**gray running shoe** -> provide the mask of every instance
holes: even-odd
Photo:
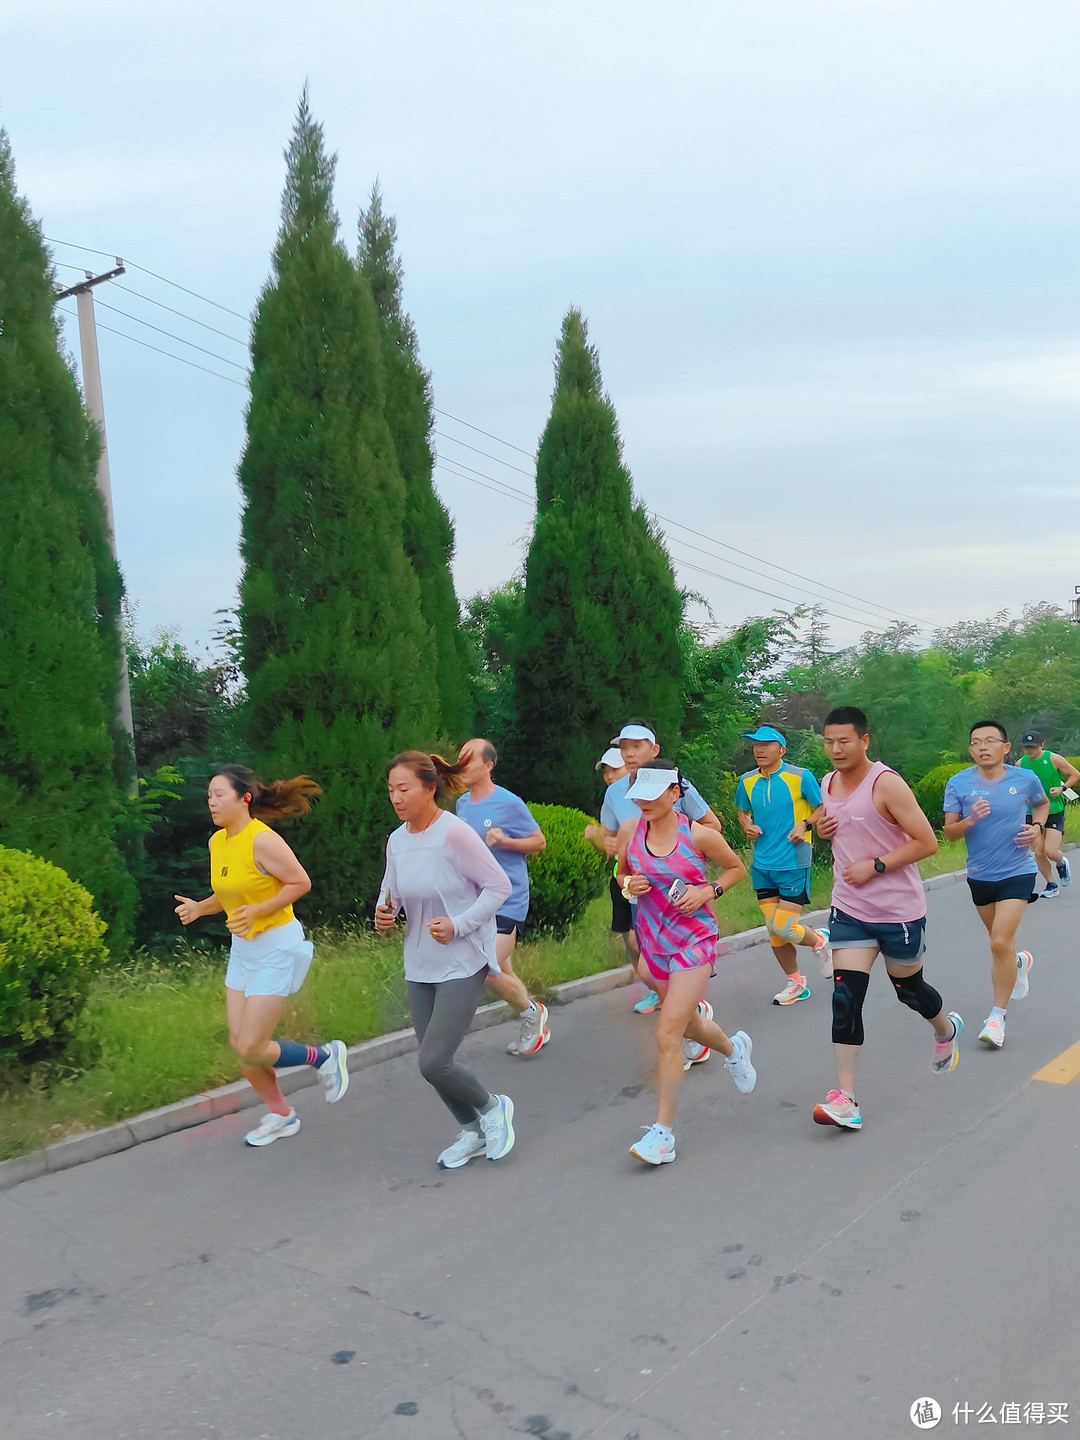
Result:
[[[1064,888],[1071,884],[1072,877],[1070,865],[1068,859],[1063,857],[1056,865],[1060,886]]]
[[[506,1095],[497,1095],[497,1106],[490,1113],[479,1116],[485,1141],[486,1157],[490,1162],[501,1159],[514,1147],[515,1135],[512,1122],[514,1110],[513,1102]]]
[[[744,1031],[739,1031],[730,1037],[734,1047],[732,1055],[723,1061],[739,1092],[745,1094],[751,1093],[756,1084],[756,1071],[751,1062],[752,1044],[751,1038]]]
[[[520,1030],[518,1040],[508,1047],[508,1052],[526,1058],[536,1055],[550,1039],[550,1031],[548,1027],[548,1011],[545,1005],[538,1000],[533,1002],[532,1010],[523,1012],[520,1018]]]

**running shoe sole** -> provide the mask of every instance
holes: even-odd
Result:
[[[861,1116],[848,1120],[836,1118],[829,1114],[824,1105],[819,1102],[815,1107],[813,1113],[813,1121],[820,1125],[828,1125],[852,1131],[860,1131],[862,1123]]]
[[[504,1117],[506,1125],[507,1135],[503,1148],[496,1155],[487,1155],[486,1158],[491,1161],[496,1161],[505,1157],[514,1146],[516,1138],[512,1122],[514,1111],[513,1101],[507,1096],[500,1096],[500,1100],[504,1103]]]
[[[348,1088],[350,1079],[347,1062],[348,1058],[347,1048],[341,1040],[330,1041],[331,1058],[334,1062],[334,1069],[332,1073],[338,1084],[337,1093],[331,1093],[331,1085],[326,1085],[325,1100],[330,1104],[337,1103],[344,1095]]]
[[[989,1031],[984,1028],[983,1032],[979,1035],[978,1039],[982,1043],[989,1049],[996,1049],[1000,1050],[1003,1046],[1004,1040],[1004,1036],[999,1040],[994,1038]]]
[[[1033,962],[1033,957],[1029,951],[1017,952],[1017,961],[1020,962],[1026,956],[1027,964],[1023,967],[1019,962],[1017,968],[1018,972],[1016,981],[1010,999],[1026,998],[1029,992],[1029,978]]]
[[[300,1128],[300,1119],[299,1115],[294,1115],[290,1121],[282,1127],[266,1134],[259,1136],[256,1131],[249,1132],[244,1138],[245,1145],[254,1148],[262,1148],[270,1145],[280,1138],[285,1138],[297,1133]]]
[[[964,1023],[961,1016],[955,1012],[948,1012],[948,1018],[954,1022],[955,1032],[953,1039],[953,1049],[950,1063],[946,1065],[938,1065],[935,1058],[933,1065],[934,1073],[950,1073],[957,1068],[960,1060],[959,1042],[964,1029]]]
[[[788,1006],[810,998],[811,992],[808,987],[804,987],[801,993],[794,994],[788,998],[781,999],[778,995],[773,997],[772,1004],[779,1006]]]

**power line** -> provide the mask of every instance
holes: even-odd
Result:
[[[158,347],[107,326],[99,323],[97,328],[108,332],[136,344],[208,374],[213,375],[227,382],[246,389],[244,383],[233,378],[166,351]],[[61,312],[70,317],[76,318],[76,312],[64,309],[61,305]]]
[[[791,597],[785,597],[749,584],[740,580],[707,569],[676,555],[674,557],[680,566],[705,574],[729,583],[775,599],[788,606],[792,605]],[[855,620],[828,610],[822,611],[832,618],[846,623],[863,624],[864,622]]]
[[[535,471],[529,471],[502,459],[456,438],[436,428],[434,433],[442,438],[469,449],[474,453],[481,455],[530,478],[535,478]]]
[[[818,581],[746,551],[723,542],[717,541],[701,532],[654,511],[657,519],[673,525],[707,541],[711,544],[754,560],[784,574],[790,574],[807,581],[821,589],[833,591],[835,594],[842,595],[878,610],[885,611],[888,616],[895,616],[914,621],[925,628],[926,622],[920,618],[879,605],[852,593],[837,589],[824,582]]]
[[[445,460],[439,459],[437,463],[439,468],[456,478],[460,478],[505,498],[515,499],[524,504],[532,504],[529,500],[518,492],[488,484],[483,480],[471,475],[449,468]]]
[[[178,336],[127,312],[98,299],[98,305],[153,330],[158,333],[197,350],[211,358],[214,358],[246,373],[248,368],[243,365],[208,350],[183,337]]]
[[[156,273],[128,259],[126,263],[129,268],[138,270],[155,278],[239,319],[250,325],[250,317],[235,311],[178,283]],[[115,257],[115,251],[108,252],[64,241],[51,237],[41,237],[49,244],[59,245],[98,255]]]
[[[246,348],[249,342],[245,340],[241,340],[208,324],[164,304],[164,303],[135,291],[115,280],[112,284],[114,289],[119,289],[182,318]]]
[[[527,456],[535,462],[535,454],[505,440],[500,437],[478,427],[436,407],[432,407],[436,413],[465,426],[505,446]]]

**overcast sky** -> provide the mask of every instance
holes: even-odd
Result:
[[[682,583],[704,595],[721,623],[821,595],[717,541],[829,585],[835,642],[850,642],[883,610],[942,624],[1042,600],[1066,603],[1080,579],[1076,474],[1080,393],[1077,262],[1080,11],[1073,0],[704,0],[700,3],[575,0],[373,4],[366,0],[164,5],[7,0],[0,21],[0,118],[13,144],[19,183],[48,236],[118,255],[225,306],[233,316],[135,269],[98,299],[203,346],[209,356],[103,308],[98,321],[219,372],[209,375],[102,331],[100,341],[119,552],[141,631],[175,625],[190,643],[202,642],[238,583],[236,466],[243,441],[245,321],[265,276],[278,221],[284,147],[303,82],[339,161],[336,201],[348,243],[375,175],[399,224],[409,306],[440,409],[531,452],[547,417],[555,336],[568,303],[584,309],[620,419],[627,461],[642,499],[663,516]],[[529,492],[530,477],[462,447],[462,440],[528,471],[528,457],[441,417],[440,451],[479,474],[439,470],[438,485],[456,523],[459,595],[502,582],[521,564],[531,507],[475,482],[490,476]],[[66,283],[110,261],[57,245]],[[139,297],[164,303],[233,337],[198,328]]]

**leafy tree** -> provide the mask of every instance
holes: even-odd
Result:
[[[466,642],[476,714],[476,732],[491,739],[508,758],[500,773],[509,779],[514,757],[520,748],[514,708],[513,681],[513,650],[521,631],[524,602],[524,582],[519,576],[490,591],[475,595],[466,603],[463,621],[463,633]]]
[[[75,378],[61,350],[53,313],[56,285],[39,229],[15,186],[14,166],[6,134],[0,130],[0,492],[4,516],[0,542],[0,844],[34,853],[54,863],[87,888],[107,925],[112,949],[123,949],[129,936],[135,894],[115,839],[122,810],[116,780],[126,778],[127,762],[112,725],[120,671],[119,611],[123,585],[109,546],[104,510],[95,480],[101,438],[83,407]]]
[[[666,749],[676,747],[682,719],[679,634],[683,607],[669,558],[643,507],[634,500],[630,476],[623,462],[615,410],[603,390],[597,351],[589,344],[583,315],[571,308],[562,325],[552,406],[537,457],[537,514],[526,566],[522,633],[513,658],[516,715],[520,739],[515,768],[529,798],[589,810],[595,805],[593,765],[617,726],[631,714],[640,712],[654,719]]]
[[[433,487],[434,456],[431,438],[435,426],[430,374],[421,364],[415,327],[402,305],[403,266],[397,250],[396,220],[384,212],[380,189],[376,181],[367,209],[361,212],[359,226],[359,265],[374,297],[381,328],[381,350],[385,381],[384,413],[391,432],[405,488],[404,546],[419,580],[421,610],[435,641],[436,674],[444,728],[462,738],[473,728],[473,710],[469,687],[468,658],[450,566],[455,545],[451,519]]]
[[[407,494],[384,411],[380,321],[370,286],[340,242],[332,197],[335,160],[325,152],[322,126],[313,119],[304,92],[288,150],[281,224],[270,277],[259,299],[253,334],[251,396],[240,479],[243,496],[241,613],[250,742],[277,774],[309,773],[326,789],[314,812],[291,836],[314,877],[308,914],[343,915],[363,911],[374,898],[383,863],[383,836],[394,822],[385,795],[385,764],[403,746],[431,744],[438,735],[440,712],[432,634],[420,610],[420,586],[403,544]]]

